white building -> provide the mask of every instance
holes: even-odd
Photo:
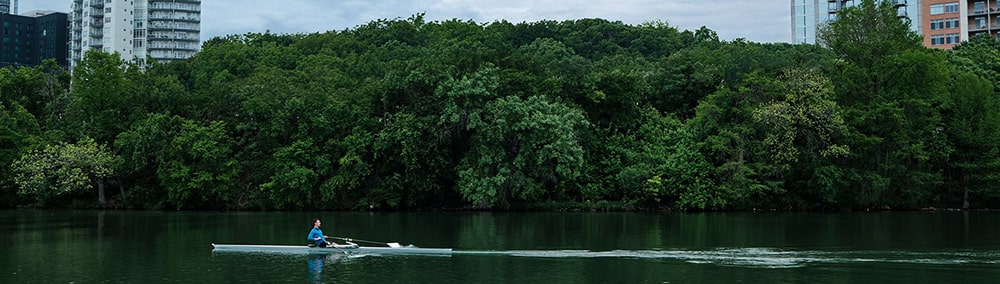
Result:
[[[18,12],[17,5],[18,7],[18,0],[0,0],[0,14],[11,14],[16,15]]]
[[[70,29],[70,68],[74,68],[88,50],[99,49],[109,53],[117,52],[125,59],[144,66],[146,57],[150,57],[160,62],[189,58],[200,50],[200,0],[71,0]]]

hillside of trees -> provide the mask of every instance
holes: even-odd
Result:
[[[663,22],[632,25],[598,19],[521,23],[424,20],[421,14],[407,19],[379,20],[351,29],[310,34],[253,33],[212,39],[190,60],[150,65],[144,71],[112,54],[89,52],[71,75],[52,62],[42,66],[0,70],[0,208],[95,208],[213,210],[419,210],[449,208],[490,209],[767,210],[837,210],[947,208],[1000,208],[1000,41],[981,36],[950,50],[928,49],[890,5],[866,2],[841,12],[838,20],[824,27],[819,45],[722,41],[710,30],[681,31]]]

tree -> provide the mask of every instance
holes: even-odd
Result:
[[[458,173],[457,188],[464,198],[480,208],[509,207],[512,201],[535,201],[542,197],[556,195],[553,191],[566,181],[573,179],[581,172],[583,150],[577,141],[578,130],[588,125],[581,112],[558,102],[552,102],[541,96],[534,96],[524,99],[514,96],[495,98],[497,85],[496,68],[484,67],[471,77],[447,81],[440,86],[436,95],[445,101],[442,115],[439,120],[439,125],[448,132],[455,131],[467,139],[468,150],[463,156],[456,169]]]
[[[992,90],[990,82],[969,73],[961,72],[956,75],[952,86],[953,94],[947,97],[946,106],[946,127],[942,127],[949,139],[949,144],[956,150],[950,157],[947,170],[950,179],[946,187],[954,192],[960,190],[959,197],[952,195],[944,201],[954,205],[960,200],[961,208],[966,209],[973,207],[988,207],[989,202],[1000,199],[1000,140],[1000,114],[996,111],[1000,106],[1000,101]]]
[[[96,141],[103,144],[112,143],[115,136],[126,129],[133,119],[134,108],[143,104],[137,104],[134,100],[136,92],[128,78],[139,72],[136,66],[128,64],[116,53],[110,54],[96,50],[91,50],[86,53],[84,58],[73,71],[72,84],[73,88],[71,93],[70,102],[65,113],[66,132],[72,135],[82,137],[91,137]]]
[[[96,143],[93,139],[86,138],[75,144],[63,143],[56,145],[48,145],[43,149],[30,152],[23,156],[12,165],[16,174],[15,181],[20,188],[19,194],[34,196],[39,205],[44,205],[56,197],[77,193],[88,192],[97,187],[97,201],[103,208],[110,205],[105,195],[105,190],[108,178],[113,176],[116,157],[103,146]]]
[[[942,182],[941,168],[951,151],[942,132],[935,130],[943,124],[940,109],[942,97],[948,93],[947,87],[950,74],[943,52],[922,48],[920,36],[909,30],[908,19],[898,17],[891,1],[881,1],[877,4],[869,0],[858,6],[839,11],[838,18],[823,29],[820,36],[824,43],[841,59],[831,77],[835,83],[837,102],[844,110],[844,117],[850,131],[846,141],[853,154],[837,162],[843,172],[831,176],[842,182],[837,186],[848,191],[841,194],[845,199],[840,201],[841,205],[873,208],[915,207],[928,202]]]
[[[862,0],[859,5],[837,11],[837,18],[821,27],[818,37],[822,45],[826,46],[839,56],[849,62],[868,67],[886,57],[908,49],[918,48],[922,47],[923,38],[918,34],[910,30],[910,19],[903,17],[899,17],[894,1]]]

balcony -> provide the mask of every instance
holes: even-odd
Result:
[[[197,36],[193,36],[173,37],[154,35],[150,35],[147,39],[151,44],[154,42],[171,42],[175,41],[188,42],[199,42],[200,38]]]
[[[986,14],[993,15],[1000,15],[1000,8],[994,7],[990,8],[982,7],[977,7],[979,8],[974,8],[970,10],[969,11],[968,16],[975,16],[988,15]]]
[[[187,24],[163,23],[159,23],[151,22],[147,28],[150,32],[159,31],[186,31],[199,32],[200,28],[197,24]]]
[[[157,46],[150,46],[146,48],[152,53],[154,53],[157,51],[187,51],[194,52],[198,51],[197,47],[192,46],[188,47],[177,47]]]
[[[980,25],[976,24],[972,24],[968,26],[968,31],[970,34],[975,33],[984,32],[988,32],[994,30],[1000,30],[1000,24],[986,25],[984,24]]]
[[[200,23],[200,17],[185,16],[179,17],[165,15],[151,14],[148,19],[151,21],[168,21],[166,22],[173,21],[181,22],[196,23]]]
[[[162,11],[170,11],[187,12],[200,13],[200,6],[195,5],[183,4],[166,4],[158,3],[160,4],[155,4],[148,7],[147,6],[147,10],[151,12]]]

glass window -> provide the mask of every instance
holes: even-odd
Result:
[[[932,35],[931,38],[931,45],[940,45],[944,44],[944,35]]]
[[[944,13],[944,6],[945,5],[941,4],[930,5],[930,15],[936,15]]]
[[[956,44],[960,43],[960,35],[958,34],[949,34],[945,36],[946,40],[946,44]]]
[[[979,1],[974,3],[974,13],[984,13],[985,11],[985,2],[981,1]]]
[[[931,20],[930,23],[930,29],[933,30],[938,30],[943,29],[944,24],[944,20],[938,19],[934,20]]]
[[[945,22],[946,25],[945,28],[959,28],[959,19],[957,18],[953,18],[951,19],[947,19]]]
[[[943,12],[948,13],[954,13],[959,11],[959,4],[956,2],[952,3],[948,3],[944,4],[945,11]]]

